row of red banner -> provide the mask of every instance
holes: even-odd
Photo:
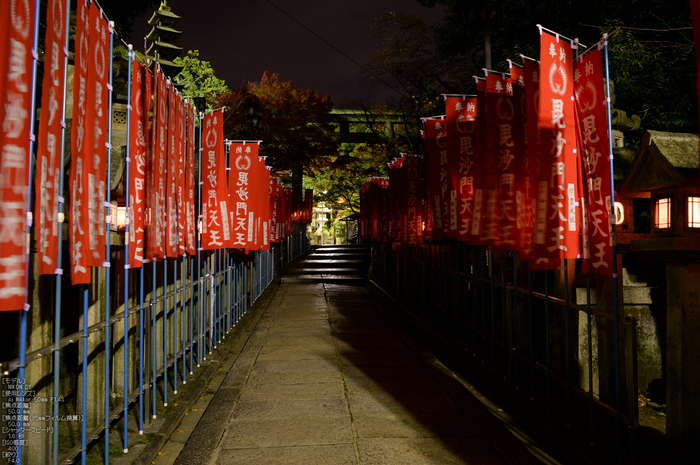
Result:
[[[583,258],[584,272],[613,275],[612,194],[608,121],[600,47],[576,59],[573,43],[541,29],[541,51],[540,62],[523,58],[523,69],[512,65],[509,74],[488,72],[485,79],[478,78],[476,96],[446,96],[445,116],[424,119],[424,160],[406,156],[390,165],[389,179],[375,179],[366,184],[361,196],[362,210],[362,237],[373,241],[396,242],[411,246],[420,246],[423,240],[455,239],[500,250],[515,250],[536,269],[551,269],[560,266],[560,259]],[[425,179],[424,199],[420,180]]]
[[[41,97],[41,111],[37,135],[33,136],[31,123],[34,112],[35,3],[10,1],[0,4],[0,119],[3,123],[0,138],[0,310],[26,309],[29,233],[35,225],[36,262],[39,274],[64,274],[59,264],[59,240],[64,219],[61,204],[67,204],[71,284],[90,283],[92,267],[108,267],[111,259],[106,255],[111,205],[106,199],[111,183],[107,176],[110,152],[111,46],[113,31],[97,3],[78,0],[76,8],[75,61],[72,90],[66,86],[69,24],[65,1],[49,0],[46,12],[46,48]],[[285,239],[294,222],[310,222],[314,198],[311,191],[294,192],[271,177],[256,143],[230,143],[230,163],[227,168],[222,110],[202,117],[201,212],[196,207],[196,111],[165,78],[157,66],[154,75],[131,54],[132,70],[129,109],[130,120],[127,158],[128,174],[127,225],[128,267],[139,268],[143,263],[218,248],[249,250],[269,249],[270,244]],[[61,169],[67,117],[71,118],[69,184],[62,191]],[[34,206],[28,204],[32,145],[36,141],[37,158]],[[66,115],[66,95],[72,91],[72,114]]]

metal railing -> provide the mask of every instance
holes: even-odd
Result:
[[[126,286],[123,265],[123,249],[112,250],[113,273],[107,282],[103,270],[84,291],[65,286],[60,305],[62,309],[58,330],[53,332],[54,315],[34,313],[24,367],[25,380],[19,380],[20,358],[0,364],[0,384],[3,388],[3,428],[17,427],[18,406],[13,404],[11,395],[20,381],[24,384],[23,432],[13,444],[5,443],[2,451],[11,453],[5,460],[22,457],[21,463],[29,464],[86,462],[87,453],[104,439],[104,445],[98,453],[104,455],[104,464],[110,461],[110,430],[123,440],[124,453],[128,451],[130,436],[144,433],[144,426],[152,423],[182,386],[192,381],[196,369],[236,326],[252,305],[280,273],[284,265],[308,251],[310,247],[302,225],[296,225],[292,235],[265,251],[255,251],[246,255],[225,250],[202,252],[201,257],[188,256],[148,263],[142,269],[131,269]],[[107,317],[104,310],[107,287],[114,312]],[[52,284],[48,281],[46,294],[54,293]],[[50,337],[53,333],[60,335],[56,341]]]
[[[625,327],[621,354],[615,351],[612,334],[615,322],[611,304],[605,305],[604,283],[606,278],[582,273],[576,260],[564,261],[559,270],[530,271],[528,263],[519,261],[516,252],[496,251],[460,242],[446,241],[418,247],[403,247],[399,244],[372,244],[371,280],[395,298],[425,327],[459,353],[474,361],[507,385],[530,411],[541,413],[545,423],[558,428],[564,427],[592,447],[583,453],[595,456],[615,457],[616,450],[626,457],[633,456],[631,448],[637,428],[636,343],[636,322],[632,319],[622,322]],[[624,375],[618,381],[613,374],[615,364],[622,365]],[[616,402],[616,389],[621,389],[623,402]],[[618,422],[624,434],[617,435]],[[591,280],[599,279],[597,289]]]

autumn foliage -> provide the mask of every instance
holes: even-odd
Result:
[[[291,171],[296,168],[303,168],[306,173],[314,172],[331,162],[337,151],[337,143],[333,137],[335,129],[330,122],[330,110],[334,107],[329,96],[324,96],[318,91],[300,89],[290,81],[283,81],[279,74],[265,72],[260,82],[248,82],[248,89],[240,89],[223,94],[217,100],[218,106],[226,106],[224,130],[226,138],[234,140],[255,139],[263,141],[261,153],[268,157],[267,164],[272,166],[275,172]],[[246,112],[246,103],[257,103],[260,121],[254,130]]]

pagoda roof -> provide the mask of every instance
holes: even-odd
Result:
[[[158,52],[160,56],[167,58],[173,58],[179,55],[183,48],[166,42],[155,41],[151,43],[147,51],[147,55],[154,55],[154,50]]]
[[[175,14],[170,11],[170,7],[165,6],[165,10],[162,2],[160,8],[154,12],[148,23],[152,25],[157,23],[162,22],[169,24],[175,24],[182,18]]]
[[[184,67],[183,65],[179,65],[167,59],[159,58],[157,61],[165,75],[171,78],[173,78],[181,72]]]
[[[146,38],[150,40],[154,40],[160,37],[166,38],[177,39],[182,33],[182,32],[163,25],[155,25],[146,37]]]

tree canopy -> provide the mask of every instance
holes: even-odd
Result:
[[[313,174],[330,163],[337,152],[337,142],[333,135],[335,128],[331,123],[329,114],[333,106],[329,96],[324,96],[318,91],[301,89],[290,81],[283,81],[280,75],[266,71],[259,82],[249,82],[247,88],[224,93],[215,99],[216,106],[226,106],[225,134],[228,139],[253,139],[262,140],[264,154],[268,157],[267,162],[275,172],[283,172],[301,168],[308,174]],[[259,123],[254,130],[251,126],[246,107],[248,103],[258,106]]]
[[[174,61],[176,64],[185,66],[182,70],[174,79],[176,85],[182,86],[182,95],[186,97],[205,97],[209,101],[213,102],[217,97],[229,91],[229,90],[224,80],[216,77],[210,62],[201,60],[198,50],[190,50],[185,57],[176,57]],[[208,109],[212,109],[211,105]]]
[[[481,69],[485,66],[485,44],[488,37],[492,53],[492,68],[507,71],[507,58],[517,62],[521,53],[538,59],[539,39],[535,25],[539,24],[590,46],[600,40],[603,32],[610,32],[619,27],[623,31],[610,38],[611,79],[615,82],[617,107],[642,118],[642,131],[647,128],[674,131],[697,132],[697,100],[694,93],[696,72],[695,53],[690,12],[687,0],[638,0],[631,2],[611,2],[604,0],[591,0],[583,4],[569,0],[543,0],[536,2],[517,0],[500,1],[418,0],[420,4],[430,7],[442,7],[445,14],[444,20],[432,28],[432,39],[440,56],[460,62],[469,74],[482,75]],[[473,82],[462,80],[463,92],[473,90]]]

